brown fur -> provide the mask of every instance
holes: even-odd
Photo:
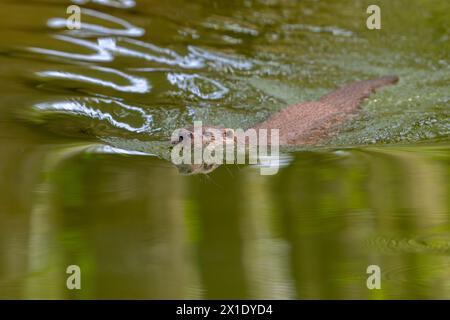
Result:
[[[263,122],[255,126],[254,129],[279,129],[280,141],[280,145],[297,145],[314,144],[329,135],[336,126],[351,118],[356,112],[364,99],[370,96],[372,92],[381,87],[393,84],[398,81],[398,77],[394,76],[386,76],[379,79],[355,82],[344,86],[324,96],[317,101],[305,102],[288,107],[273,115]]]

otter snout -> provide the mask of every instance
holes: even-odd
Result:
[[[176,134],[172,135],[171,140],[171,144],[174,145],[175,145],[181,142],[192,141],[193,137],[193,136],[192,132],[186,129],[181,129],[177,131]]]

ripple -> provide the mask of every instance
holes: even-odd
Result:
[[[188,51],[194,55],[194,56],[201,57],[206,60],[211,62],[212,64],[217,66],[226,65],[239,70],[248,70],[252,69],[253,65],[251,61],[248,61],[242,58],[235,57],[221,53],[218,53],[194,46],[188,46]]]
[[[386,253],[411,252],[416,253],[423,252],[443,254],[450,254],[450,233],[443,233],[441,234],[430,235],[413,238],[401,238],[399,239],[383,237],[378,237],[367,242],[367,245],[370,247]]]
[[[236,33],[244,34],[254,36],[259,36],[259,31],[255,26],[248,24],[244,25],[242,21],[237,21],[229,17],[215,16],[210,18],[206,21],[202,23],[203,26],[210,29],[224,31],[230,31]]]
[[[122,129],[130,132],[139,133],[150,131],[153,123],[153,119],[151,115],[147,115],[145,111],[140,107],[128,105],[120,101],[110,99],[98,98],[84,98],[83,101],[79,100],[47,102],[36,104],[33,108],[39,111],[49,111],[86,117],[91,119],[95,119],[107,122],[116,128]],[[134,113],[142,120],[142,126],[133,126],[126,122],[118,120],[117,118],[127,119]],[[113,109],[110,113],[100,109],[96,109],[91,105],[99,105],[101,104],[104,110],[106,105]]]
[[[97,51],[93,54],[80,54],[60,51],[48,49],[32,47],[28,48],[30,51],[47,55],[51,55],[61,57],[72,59],[87,61],[95,61],[99,62],[108,61],[112,61],[113,58],[109,51],[104,49],[96,43],[91,42],[86,40],[74,38],[69,36],[59,35],[53,35],[53,38],[60,40],[76,44]]]
[[[387,269],[387,270],[382,273],[382,277],[388,281],[396,283],[410,283],[420,287],[435,287],[437,283],[445,290],[444,288],[450,288],[450,283],[447,281],[448,277],[448,272],[450,265],[448,262],[438,260],[431,264],[430,263],[426,263],[419,265],[412,266],[408,265],[402,265]]]
[[[72,0],[73,3],[78,4],[86,4],[90,2],[111,7],[120,8],[130,8],[135,7],[136,3],[134,0]]]
[[[324,27],[312,25],[300,24],[287,24],[283,26],[284,31],[285,30],[290,31],[296,30],[307,31],[315,33],[329,33],[333,35],[334,36],[339,36],[350,37],[354,35],[352,31],[342,29],[338,27],[334,26],[324,26]]]
[[[185,91],[191,92],[194,95],[203,99],[207,99],[214,100],[219,99],[225,96],[230,90],[224,86],[217,81],[198,75],[194,74],[174,73],[169,73],[167,77],[170,83]],[[210,92],[204,92],[208,90]]]
[[[81,22],[81,27],[78,31],[77,29],[66,31],[72,34],[79,36],[106,35],[117,36],[126,36],[137,37],[141,36],[145,34],[145,30],[141,28],[135,26],[127,21],[123,19],[118,18],[114,16],[91,9],[81,8],[81,14],[90,16],[94,17],[114,23],[118,24],[124,27],[124,29],[118,29],[105,27],[97,24],[93,24],[89,23]],[[52,18],[47,21],[47,25],[52,28],[67,28],[67,18]]]
[[[90,152],[104,154],[113,154],[130,155],[151,156],[156,156],[153,154],[139,151],[123,149],[107,145],[99,145],[91,148],[86,151]]]
[[[102,80],[97,78],[91,77],[69,72],[59,71],[46,71],[35,73],[39,76],[44,77],[59,78],[69,80],[76,80],[89,83],[111,88],[121,92],[138,93],[146,93],[150,91],[151,87],[147,80],[147,79],[130,75],[115,69],[104,67],[95,66],[91,66],[90,69],[92,69],[114,74],[118,75],[128,80],[132,85],[119,85],[113,82],[109,81]]]
[[[287,167],[291,164],[294,159],[291,155],[287,154],[281,154],[277,156],[268,155],[264,156],[260,155],[258,157],[258,164],[250,166],[261,170],[261,168],[266,168],[263,170],[268,170],[268,168],[283,168]]]
[[[143,59],[149,61],[190,69],[196,69],[204,67],[204,64],[203,60],[192,56],[182,56],[170,49],[157,46],[150,43],[128,38],[120,38],[119,41],[135,45],[150,51],[150,53],[135,50],[118,45],[116,39],[108,38],[104,38],[98,40],[99,46],[103,49],[125,56],[129,56]]]

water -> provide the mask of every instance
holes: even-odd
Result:
[[[82,6],[83,29],[70,31],[64,28],[68,0],[32,1],[3,0],[0,7],[0,298],[270,298],[274,299],[343,298],[371,299],[388,298],[450,298],[449,123],[449,5],[447,1],[382,1],[382,31],[370,31],[365,28],[366,1],[129,1],[93,1]],[[358,118],[344,125],[340,132],[314,148],[293,148],[283,155],[283,166],[276,176],[261,176],[256,166],[223,166],[208,175],[182,176],[166,159],[168,148],[167,140],[173,130],[198,120],[233,127],[248,127],[289,104],[319,97],[342,83],[396,73],[401,79],[398,85],[384,89],[366,101]],[[66,289],[66,267],[75,263],[82,269],[82,291]],[[366,268],[374,263],[382,270],[382,289],[368,291]]]

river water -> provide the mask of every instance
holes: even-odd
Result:
[[[90,298],[209,299],[219,298],[292,299],[379,299],[450,298],[449,110],[450,72],[448,1],[380,1],[382,30],[367,30],[366,23],[368,1],[234,0],[230,1],[132,0],[73,1],[65,0],[1,0],[0,13],[0,298],[43,298],[86,299]],[[373,95],[363,106],[359,116],[344,125],[339,132],[315,147],[298,147],[283,152],[280,171],[274,176],[263,176],[256,165],[225,165],[207,175],[184,176],[167,160],[168,138],[174,129],[192,124],[194,120],[236,128],[247,128],[289,104],[317,98],[344,83],[391,74],[399,75],[400,82]],[[81,270],[82,290],[67,290],[67,266],[76,264]],[[82,29],[68,30],[66,9],[75,3],[81,8]],[[369,265],[378,265],[381,272],[381,289],[368,290],[366,283]]]

